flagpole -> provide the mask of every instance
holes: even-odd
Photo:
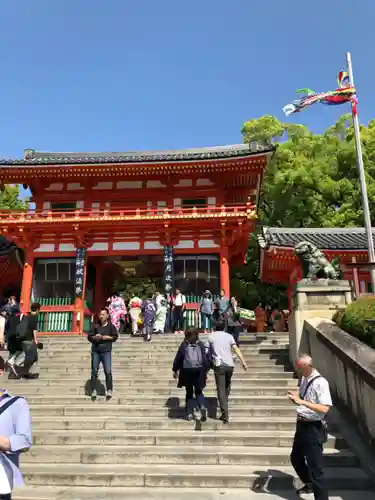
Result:
[[[352,102],[352,116],[354,128],[356,148],[357,164],[361,192],[363,212],[364,214],[364,222],[368,246],[368,256],[369,262],[372,266],[370,272],[372,287],[372,294],[375,294],[375,254],[370,213],[367,190],[361,143],[360,134],[360,129],[358,115],[356,110],[356,106]],[[350,84],[354,88],[354,82],[352,64],[350,52],[347,52],[347,66]]]

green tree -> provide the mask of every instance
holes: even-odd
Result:
[[[19,191],[19,185],[5,185],[0,191],[0,209],[23,210],[27,208],[27,200],[19,197],[20,192]]]
[[[260,267],[260,251],[257,239],[255,234],[251,234],[250,236],[246,259],[248,264],[235,268],[231,268],[231,294],[236,297],[242,307],[250,309],[254,309],[261,302],[264,304],[277,305],[282,308],[287,308],[288,302],[286,292],[286,287],[266,284],[261,282],[259,277]]]
[[[344,116],[323,134],[314,134],[304,125],[284,124],[270,116],[245,122],[242,130],[245,142],[260,139],[263,141],[276,143],[278,147],[265,175],[259,209],[262,223],[271,226],[300,227],[346,227],[363,225],[363,217],[356,164],[354,133],[348,116]],[[366,127],[362,126],[362,138],[369,196],[372,219],[375,224],[375,120]]]
[[[265,144],[276,143],[277,149],[265,174],[259,205],[260,224],[268,226],[291,227],[348,227],[363,226],[363,216],[356,161],[354,134],[350,116],[346,114],[323,134],[313,134],[306,126],[283,123],[271,115],[247,121],[242,128],[244,142],[259,141]],[[245,301],[252,304],[257,301],[272,298],[282,304],[283,292],[281,288],[259,283],[259,251],[253,236],[249,241],[248,264],[232,271],[233,292],[244,297]],[[361,135],[366,173],[369,202],[373,225],[375,225],[375,119],[366,126],[361,126]]]

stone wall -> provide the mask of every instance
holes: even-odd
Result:
[[[322,318],[312,318],[304,322],[303,331],[304,342],[316,368],[328,379],[334,399],[352,416],[355,427],[359,426],[359,431],[368,444],[375,445],[375,350],[367,346],[342,330],[333,321]]]
[[[289,349],[291,363],[295,366],[296,357],[299,352],[306,352],[307,348],[306,337],[303,333],[303,326],[305,322],[311,318],[326,318],[331,320],[333,316],[338,309],[344,308],[351,303],[352,297],[351,283],[339,280],[334,281],[324,280],[320,280],[313,282],[309,280],[301,280],[295,286],[293,292],[293,307],[288,321],[289,325],[290,346]]]

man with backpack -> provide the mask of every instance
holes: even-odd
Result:
[[[186,414],[189,421],[193,420],[195,407],[194,400],[195,393],[196,402],[200,411],[202,421],[207,421],[207,413],[203,391],[206,385],[206,379],[210,366],[209,357],[205,346],[199,339],[197,329],[193,327],[188,327],[185,334],[185,339],[180,345],[174,360],[172,369],[174,378],[179,380],[177,387],[186,387]]]
[[[12,315],[9,319],[11,322],[8,332],[8,337],[14,347],[17,351],[9,359],[7,363],[14,376],[26,378],[35,378],[39,375],[30,373],[31,368],[38,361],[38,344],[37,340],[38,316],[41,307],[39,303],[33,303],[30,308],[30,315],[20,314]],[[23,361],[22,374],[20,367]]]
[[[13,397],[5,390],[0,390],[0,500],[11,500],[11,493],[14,488],[24,484],[21,473],[19,469],[19,455],[30,448],[32,444],[31,423],[31,419],[29,407],[27,401],[21,397]],[[5,364],[3,358],[0,356],[0,377],[4,372]]]

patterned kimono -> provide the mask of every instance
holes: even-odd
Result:
[[[124,300],[118,296],[113,296],[108,300],[109,304],[108,308],[110,314],[111,322],[119,332],[120,326],[120,320],[123,319],[127,312]]]

